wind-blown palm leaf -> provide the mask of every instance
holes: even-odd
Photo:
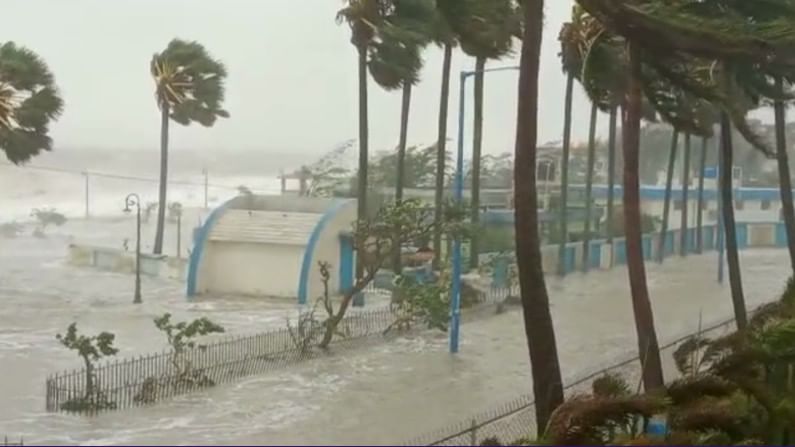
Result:
[[[613,31],[626,37],[645,48],[653,49],[658,53],[684,51],[697,56],[722,59],[738,57],[765,63],[777,63],[795,66],[795,26],[790,15],[786,14],[765,20],[749,21],[742,14],[727,14],[725,8],[719,16],[708,10],[707,6],[696,0],[663,2],[652,0],[577,0],[579,4]],[[783,0],[771,0],[767,4],[787,8]],[[756,2],[747,2],[746,11],[750,8],[757,8]]]
[[[225,67],[220,61],[213,59],[202,45],[197,42],[173,39],[163,52],[154,55],[150,65],[150,71],[156,85],[156,100],[160,109],[167,107],[173,120],[183,125],[195,122],[207,127],[212,126],[218,117],[229,118],[229,113],[221,107],[225,96],[224,84],[227,73]]]
[[[462,50],[468,55],[488,59],[498,59],[511,53],[513,46],[513,40],[520,26],[517,18],[515,4],[510,0],[482,0],[462,2],[459,19],[451,25],[458,36]]]
[[[52,74],[46,64],[37,54],[26,48],[18,46],[11,41],[0,45],[0,149],[4,151],[8,160],[15,164],[27,162],[42,151],[52,150],[52,140],[48,135],[50,123],[59,117],[63,108],[63,102],[59,94]]]
[[[368,67],[375,81],[386,90],[392,90],[402,87],[405,81],[414,86],[419,80],[419,74],[423,65],[421,54],[422,49],[430,43],[434,35],[434,28],[438,21],[435,6],[430,0],[402,0],[396,3],[389,16],[384,17],[372,38],[370,44]]]

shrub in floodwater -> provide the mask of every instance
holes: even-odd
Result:
[[[195,369],[185,352],[191,349],[205,349],[207,345],[197,344],[195,338],[215,333],[222,333],[226,330],[221,326],[204,317],[195,320],[191,322],[181,322],[177,323],[171,322],[171,313],[166,313],[153,321],[155,326],[166,335],[168,343],[172,349],[172,357],[171,362],[174,368],[176,384],[180,386],[187,385],[201,387],[208,387],[216,384],[200,369]]]
[[[107,396],[99,390],[96,382],[95,369],[96,362],[105,357],[113,356],[119,352],[113,345],[115,338],[114,334],[107,332],[102,332],[95,336],[86,336],[78,333],[76,323],[71,323],[68,328],[65,336],[57,333],[56,338],[68,349],[76,351],[83,360],[85,365],[85,393],[80,397],[73,398],[61,405],[61,410],[79,412],[104,410],[116,408],[116,404],[108,400]]]
[[[324,290],[324,296],[320,297],[327,315],[324,325],[324,333],[318,347],[326,349],[336,335],[344,335],[338,328],[349,308],[375,278],[384,265],[395,253],[395,247],[402,247],[411,242],[429,238],[437,228],[450,238],[463,237],[468,227],[464,222],[467,210],[451,206],[445,208],[442,222],[436,222],[433,215],[433,209],[427,207],[417,199],[410,199],[399,203],[386,205],[379,209],[373,217],[362,219],[355,223],[351,235],[354,251],[360,254],[359,259],[362,270],[361,276],[356,278],[352,286],[343,293],[339,304],[335,309],[329,295],[328,286]],[[320,263],[322,272],[324,263]]]
[[[37,237],[44,237],[46,228],[51,225],[60,226],[66,223],[67,219],[64,215],[58,212],[53,208],[36,208],[31,211],[31,216],[35,217],[38,222],[33,234]]]

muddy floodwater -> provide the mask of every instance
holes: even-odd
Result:
[[[222,324],[231,333],[251,333],[285,325],[285,319],[297,311],[292,302],[226,297],[205,297],[194,303],[186,302],[182,283],[144,278],[144,305],[132,306],[132,276],[71,267],[65,263],[67,245],[74,240],[102,243],[118,239],[119,226],[130,229],[129,218],[116,221],[71,221],[44,239],[25,236],[0,241],[0,436],[24,437],[27,444],[372,444],[395,443],[463,419],[531,390],[531,381],[520,313],[513,311],[464,324],[460,355],[448,355],[445,334],[429,333],[376,344],[186,396],[149,407],[85,417],[44,412],[44,382],[48,373],[81,366],[78,358],[58,344],[54,336],[74,320],[85,332],[113,331],[122,357],[164,349],[164,340],[151,323],[154,317],[167,311],[182,319],[206,316]],[[570,275],[566,279],[548,278],[562,368],[567,378],[607,363],[637,349],[625,268],[612,271]],[[648,278],[659,336],[662,341],[698,328],[700,313],[705,323],[732,316],[728,284],[717,284],[715,253],[649,265]],[[784,285],[789,266],[785,250],[749,250],[741,253],[746,297],[749,307],[775,298]]]

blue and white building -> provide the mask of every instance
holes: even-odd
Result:
[[[196,231],[187,277],[187,294],[189,298],[202,294],[222,295],[227,294],[297,299],[299,303],[306,303],[322,294],[323,284],[318,264],[323,261],[331,265],[330,290],[334,294],[352,287],[354,275],[354,254],[351,234],[356,217],[356,200],[312,198],[291,196],[241,195],[216,208]]]

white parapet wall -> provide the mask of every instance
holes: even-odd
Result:
[[[76,266],[96,268],[100,270],[121,273],[135,273],[135,252],[112,248],[87,245],[69,244],[69,263]],[[187,274],[187,260],[164,256],[160,256],[141,253],[141,274],[149,276],[184,281]]]

